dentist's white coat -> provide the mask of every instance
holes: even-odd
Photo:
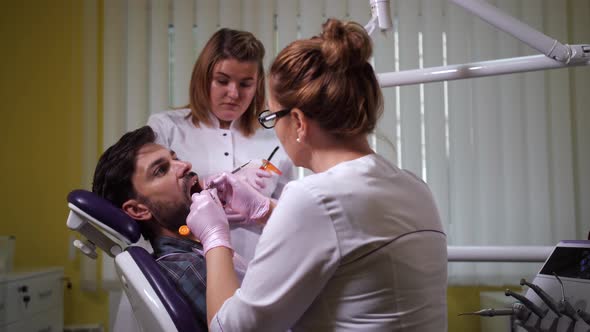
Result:
[[[446,298],[447,268],[446,239],[432,195],[426,184],[412,174],[393,166],[380,156],[373,154],[361,158],[339,164],[328,170],[288,184],[265,228],[240,288],[223,305],[211,322],[213,331],[284,331],[290,328],[295,331],[447,331]]]

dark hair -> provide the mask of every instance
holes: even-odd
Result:
[[[123,203],[128,200],[137,196],[133,186],[132,179],[135,170],[135,166],[138,152],[144,145],[155,142],[155,134],[151,127],[147,126],[143,126],[122,136],[117,142],[106,150],[100,158],[95,169],[92,187],[92,191],[102,197],[108,200],[118,207],[122,207]]]
[[[274,61],[270,70],[270,92],[283,108],[298,108],[306,115],[316,120],[321,128],[336,136],[345,137],[371,133],[376,128],[376,123],[382,112],[382,94],[374,70],[368,61],[372,53],[372,45],[370,37],[362,26],[354,22],[344,22],[330,18],[323,26],[323,32],[318,36],[310,39],[298,40],[290,44],[279,53]]]
[[[238,127],[245,136],[251,136],[258,127],[257,116],[264,106],[265,100],[265,82],[263,62],[265,51],[263,44],[250,32],[223,28],[214,33],[202,50],[193,68],[189,91],[191,115],[196,124],[203,123],[207,125],[212,125],[209,115],[210,109],[210,93],[213,70],[216,64],[223,60],[230,59],[235,59],[242,62],[255,62],[258,66],[258,81],[255,94],[251,103],[246,111],[238,120]]]

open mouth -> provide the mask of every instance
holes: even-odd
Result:
[[[200,193],[202,190],[202,188],[198,180],[198,175],[194,172],[190,172],[188,175],[189,179],[187,180],[189,184],[189,197],[196,193]]]

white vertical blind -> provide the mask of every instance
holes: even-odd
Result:
[[[148,55],[149,61],[148,81],[149,87],[149,108],[150,114],[158,112],[169,107],[169,54],[167,51],[169,46],[168,39],[169,0],[150,0],[151,9],[149,15],[149,51]]]
[[[148,74],[149,70],[148,57],[148,5],[147,0],[129,0],[127,3],[127,59],[134,59],[127,62],[127,90],[126,106],[128,110],[136,109],[143,110],[148,110]],[[147,121],[146,112],[126,112],[127,117],[126,126],[127,130],[132,130],[144,124]]]
[[[173,82],[173,106],[179,106],[186,105],[189,101],[188,92],[191,74],[195,58],[194,53],[193,38],[192,34],[194,17],[194,4],[192,0],[173,0],[173,23],[174,27],[173,70],[174,75]]]
[[[547,145],[549,141],[547,113],[547,108],[544,96],[545,88],[545,72],[524,73],[524,82],[523,86],[524,94],[523,98],[525,117],[525,139],[527,150],[524,158],[527,177],[529,203],[527,204],[529,215],[527,226],[530,236],[529,241],[541,241],[538,243],[551,243],[552,236],[549,230],[551,222],[550,216],[549,177],[549,158]],[[523,0],[522,5],[522,20],[538,30],[543,30],[543,15],[542,0]],[[528,55],[534,52],[529,47],[524,46]]]
[[[398,134],[398,124],[399,124],[396,94],[400,88],[391,88],[382,90],[384,104],[382,117],[378,124],[375,137],[375,148],[386,158],[390,161],[396,164],[398,163],[397,152],[398,147],[396,146]],[[396,70],[396,58],[395,35],[393,31],[381,32],[377,30],[373,36],[373,64],[376,72],[390,72]],[[364,14],[364,19],[354,19],[364,25],[370,18],[370,11],[363,11],[359,6],[358,1],[354,1],[356,6],[351,7],[351,14],[354,13],[355,15]],[[392,3],[390,16],[394,17],[396,10],[395,3]]]
[[[299,11],[298,1],[277,1],[276,9],[277,21],[281,23],[277,25],[277,35],[278,39],[277,46],[277,50],[281,50],[291,42],[298,38],[297,15],[294,13],[298,13]]]
[[[104,31],[103,36],[104,40],[103,61],[104,59],[103,86],[103,116],[104,120],[103,133],[103,148],[105,149],[115,143],[122,133],[126,132],[126,106],[125,102],[126,98],[126,78],[125,71],[127,59],[125,51],[127,42],[125,30],[127,25],[126,18],[126,2],[118,0],[104,0]]]
[[[195,13],[197,27],[196,40],[196,54],[199,54],[202,49],[209,38],[218,28],[219,5],[216,1],[204,0],[197,0],[196,5],[196,15]]]
[[[471,80],[473,87],[473,102],[471,106],[473,111],[474,155],[474,175],[473,182],[475,187],[474,198],[474,204],[476,211],[475,218],[479,224],[479,230],[475,235],[478,243],[488,245],[501,240],[500,235],[504,230],[496,224],[498,220],[503,220],[503,207],[500,203],[502,190],[501,185],[502,174],[501,169],[502,157],[497,143],[499,136],[503,134],[500,125],[498,107],[494,105],[499,98],[498,90],[499,78],[495,77],[487,77]],[[479,19],[474,19],[472,61],[477,59],[484,60],[497,58],[497,30],[493,29],[486,23]],[[489,264],[478,264],[479,280],[487,283],[496,278],[493,272],[495,265]]]
[[[249,31],[258,36],[258,29],[257,23],[260,18],[259,15],[259,10],[263,8],[258,6],[258,0],[242,0],[241,11],[241,21],[242,23],[240,28],[244,30]]]
[[[354,0],[325,0],[325,14],[326,18],[336,18],[343,19],[347,17],[347,3],[351,1],[356,1]],[[362,24],[365,25],[364,21]],[[365,1],[360,1],[363,2]],[[366,7],[366,2],[365,5]]]
[[[575,220],[573,174],[573,161],[572,138],[569,71],[565,70],[546,71],[546,86],[548,101],[550,125],[549,129],[550,145],[549,150],[550,170],[551,211],[552,229],[552,233],[558,239],[575,238]],[[544,0],[545,13],[552,13],[547,15],[544,27],[548,35],[559,40],[567,41],[567,4],[562,1]]]
[[[220,15],[219,18],[220,26],[230,28],[236,29],[240,29],[242,26],[241,14],[242,10],[241,1],[239,0],[219,0]]]
[[[253,32],[261,41],[265,46],[265,51],[264,64],[265,72],[268,70],[272,60],[273,60],[276,53],[275,22],[275,0],[258,0],[259,9],[258,10],[259,15]]]
[[[371,12],[369,7],[365,1],[349,0],[348,3],[348,19],[352,20],[364,25],[368,22],[371,17]],[[327,5],[327,11],[331,12],[332,3]],[[393,9],[391,13],[393,15]]]
[[[418,85],[400,87],[400,102],[401,108],[400,112],[401,134],[401,157],[400,164],[402,167],[411,171],[418,176],[423,177],[422,166],[423,168],[422,147],[422,134],[420,86]],[[419,68],[420,64],[420,58],[419,49],[420,45],[419,30],[419,26],[423,23],[422,18],[419,12],[420,1],[409,1],[399,0],[397,15],[399,23],[399,56],[400,70],[407,70]]]
[[[321,25],[324,21],[324,1],[310,0],[299,0],[299,17],[300,27],[299,25],[300,33],[299,38],[309,38],[321,32]]]
[[[127,74],[126,76],[127,58],[126,47],[127,3],[119,0],[104,0],[104,43],[103,56],[104,65],[103,74],[103,150],[115,143],[122,134],[127,131],[126,122],[127,117],[126,98]],[[117,280],[112,259],[103,259],[102,269],[103,285]],[[82,268],[83,274],[92,274],[95,267],[86,265]]]
[[[572,103],[574,110],[573,115],[575,147],[574,153],[577,158],[575,181],[576,201],[576,208],[578,224],[576,234],[584,234],[590,231],[590,190],[590,155],[589,151],[590,135],[590,95],[588,92],[590,85],[590,68],[585,68],[580,70],[570,70],[570,74],[572,78],[572,87],[574,97]],[[590,1],[586,0],[574,0],[570,5],[572,16],[572,34],[568,41],[571,43],[581,42],[590,43],[590,30],[588,27],[588,17],[590,17]]]
[[[522,94],[523,74],[512,74],[510,78],[502,79],[499,85],[499,92],[500,98],[498,111],[500,118],[499,124],[502,129],[502,133],[497,142],[503,154],[501,165],[503,195],[500,196],[504,214],[496,223],[500,230],[513,229],[513,231],[502,234],[500,244],[519,243],[528,244],[518,237],[527,233],[527,224],[523,221],[528,219],[527,210],[521,207],[527,200],[525,164],[522,157],[526,151],[524,131]],[[498,37],[498,58],[506,58],[520,56],[521,43],[508,34],[499,32]],[[520,10],[518,2],[510,0],[498,0],[497,6],[507,13],[520,19]],[[515,280],[523,275],[521,269],[513,264],[502,264],[502,274],[510,276]]]
[[[432,188],[451,245],[551,245],[562,239],[581,238],[590,228],[590,177],[585,170],[590,169],[590,117],[588,112],[590,68],[568,69],[383,89],[385,111],[372,142],[377,151],[393,162],[423,177]],[[327,17],[356,20],[364,26],[370,18],[369,0],[104,0],[104,147],[109,146],[126,130],[143,125],[148,114],[187,103],[190,77],[195,58],[209,37],[221,26],[252,31],[265,44],[267,69],[275,55],[291,41],[316,35]],[[391,0],[395,32],[374,32],[374,66],[377,73],[519,56],[538,53],[512,37],[495,29],[454,4],[443,0]],[[488,0],[494,5],[564,43],[590,43],[590,31],[587,27],[590,5],[589,0]],[[538,267],[455,263],[450,266],[451,283],[490,283],[515,282],[514,277],[535,271]]]
[[[444,83],[425,84],[423,88],[424,110],[425,164],[426,178],[434,194],[445,229],[449,227],[449,163],[447,153],[447,121],[445,111],[445,96]],[[421,0],[423,21],[423,67],[443,66],[443,37],[441,33],[444,28],[444,2],[437,0]]]
[[[448,242],[457,245],[474,245],[479,244],[475,236],[480,231],[476,221],[474,202],[474,189],[472,182],[474,176],[472,114],[471,106],[473,97],[472,82],[468,80],[448,82],[449,128],[450,201],[450,214]],[[460,8],[447,2],[448,23],[447,46],[449,64],[457,64],[466,63],[471,60],[473,18]],[[449,283],[468,283],[475,274],[475,264],[450,264],[449,269]]]

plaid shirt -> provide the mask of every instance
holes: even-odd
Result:
[[[201,244],[187,239],[174,238],[162,236],[152,240],[151,244],[154,250],[154,255],[160,267],[168,274],[191,305],[199,320],[203,323],[202,330],[206,330],[207,324],[206,297],[206,266]]]

